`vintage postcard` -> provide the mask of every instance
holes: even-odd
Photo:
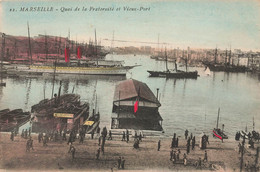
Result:
[[[72,171],[259,171],[260,126],[260,1],[256,0],[134,0],[42,0],[38,1],[22,0],[0,0],[0,171],[57,171],[61,170]]]

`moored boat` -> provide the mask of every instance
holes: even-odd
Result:
[[[60,130],[58,131],[65,130],[70,131],[76,129],[78,129],[82,124],[83,126],[83,121],[87,119],[89,111],[89,107],[88,103],[82,103],[80,100],[80,96],[75,94],[66,94],[59,96],[55,96],[55,97],[49,100],[48,99],[44,100],[33,106],[32,107],[32,114],[34,118],[33,120],[32,127],[32,131],[35,132],[44,132],[50,130],[50,131],[55,130]]]
[[[213,129],[213,136],[214,138],[218,138],[222,140],[224,139],[228,139],[228,136],[225,134],[223,128],[222,131],[219,127],[218,129],[219,118],[220,112],[220,107],[218,110],[218,114],[216,128]]]

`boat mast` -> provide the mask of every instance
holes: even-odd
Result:
[[[32,64],[32,53],[31,48],[30,35],[29,24],[27,21],[28,31],[28,35],[29,49],[29,54],[31,62],[31,66]]]
[[[97,93],[95,97],[96,98],[95,105],[95,115],[97,112]]]
[[[216,129],[218,129],[219,117],[220,111],[220,107],[218,110],[218,115],[217,122]]]
[[[230,64],[231,59],[231,47],[230,47],[229,60],[229,66],[231,63]]]
[[[45,53],[46,55],[45,60],[47,63],[48,55],[48,50],[47,45],[48,47],[47,42],[47,36],[45,31]]]
[[[98,67],[98,63],[97,50],[97,45],[96,32],[96,28],[95,30],[95,54],[97,61],[97,65]]]
[[[226,54],[225,59],[225,65],[227,62],[227,53],[228,55],[227,50],[226,48],[226,52],[225,56]]]
[[[217,48],[216,46],[214,57],[214,62],[216,65],[217,53]]]
[[[157,54],[159,57],[159,38],[160,34],[158,34],[158,38],[157,51],[158,54]]]
[[[110,51],[112,55],[112,59],[113,58],[113,54],[114,40],[114,29],[113,31],[111,44]]]
[[[118,116],[119,118],[120,108],[120,90],[119,92],[119,96],[118,109]]]
[[[188,61],[187,58],[188,57],[184,58],[184,48],[183,50],[182,59],[184,59],[185,63],[186,71],[187,73],[187,65]]]
[[[54,67],[53,79],[53,83],[52,92],[51,98],[53,98],[54,88],[55,81],[56,69],[56,60],[55,58]]]
[[[167,57],[166,46],[165,48],[165,54],[166,66],[166,71],[169,71],[168,66],[167,60],[168,61]]]
[[[253,118],[253,132],[255,127],[254,117]]]

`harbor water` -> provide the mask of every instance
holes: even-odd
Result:
[[[54,92],[57,93],[60,85],[60,81],[62,81],[62,93],[75,93],[80,95],[82,101],[89,102],[91,108],[95,107],[95,94],[97,94],[97,108],[101,115],[101,127],[106,126],[110,129],[111,121],[111,116],[115,85],[119,81],[132,78],[146,83],[156,96],[156,89],[159,88],[159,100],[161,104],[159,111],[163,119],[163,126],[166,136],[171,136],[174,132],[182,136],[187,128],[191,133],[199,134],[202,132],[211,133],[212,129],[216,127],[218,108],[220,108],[220,113],[219,128],[224,124],[224,129],[229,137],[234,137],[235,133],[240,130],[245,130],[246,126],[249,132],[253,129],[253,117],[255,122],[255,130],[260,131],[260,80],[254,74],[248,73],[235,73],[213,72],[209,75],[205,74],[205,67],[196,67],[188,68],[190,71],[197,70],[200,76],[196,79],[177,79],[155,78],[150,78],[147,70],[165,70],[165,61],[156,61],[144,55],[107,55],[106,59],[113,60],[124,60],[126,65],[141,65],[130,70],[126,77],[118,76],[57,75],[54,84]],[[9,77],[5,78],[6,87],[0,87],[0,109],[8,108],[13,109],[21,108],[25,111],[30,111],[32,105],[37,103],[44,98],[51,98],[52,94],[53,80],[52,74],[41,76],[31,76]],[[167,63],[170,69],[174,69],[174,63]]]

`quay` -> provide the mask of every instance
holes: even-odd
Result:
[[[32,170],[55,171],[62,169],[69,171],[81,170],[88,171],[114,171],[123,170],[122,168],[118,169],[117,163],[119,157],[124,157],[125,161],[125,167],[124,171],[198,171],[240,171],[240,155],[238,152],[238,145],[239,141],[236,141],[232,138],[225,140],[223,144],[220,140],[209,136],[209,143],[207,147],[208,162],[202,162],[202,167],[197,167],[194,165],[200,158],[203,160],[205,150],[201,150],[199,147],[199,136],[196,136],[195,150],[190,150],[190,152],[187,156],[187,163],[186,167],[182,162],[183,156],[186,151],[186,141],[183,133],[183,136],[178,136],[179,140],[179,144],[178,148],[174,148],[174,150],[180,149],[180,161],[175,164],[170,160],[171,142],[172,138],[168,137],[160,136],[153,137],[147,136],[142,139],[138,149],[133,149],[134,139],[132,136],[129,142],[121,141],[122,135],[113,135],[113,140],[106,140],[104,154],[100,153],[100,158],[96,161],[96,156],[98,148],[98,135],[95,134],[92,140],[88,134],[82,144],[77,138],[73,144],[76,150],[74,161],[68,151],[70,146],[60,138],[57,142],[49,141],[45,147],[42,143],[38,143],[38,134],[32,133],[33,145],[34,150],[26,153],[26,144],[27,140],[18,135],[14,137],[14,141],[10,141],[10,133],[0,132],[0,169],[8,170]],[[255,162],[256,149],[250,149],[245,146],[244,162],[249,162],[252,166]],[[158,140],[161,140],[161,146],[160,151],[157,150]],[[260,146],[258,142],[255,143],[255,148]]]

